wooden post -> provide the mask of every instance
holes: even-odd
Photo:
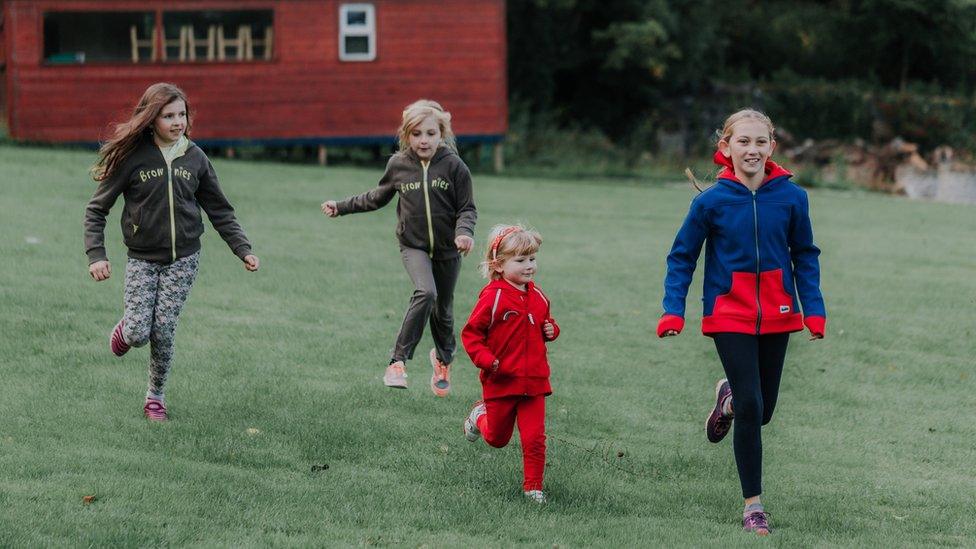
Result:
[[[327,149],[325,145],[318,145],[318,164],[322,166],[326,166],[328,159],[328,154]]]
[[[495,173],[501,173],[504,169],[504,152],[503,143],[499,141],[493,144],[493,165]]]

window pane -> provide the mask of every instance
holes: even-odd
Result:
[[[345,54],[369,54],[369,38],[366,36],[345,36]]]
[[[367,23],[367,15],[366,11],[355,11],[351,10],[347,12],[347,25],[352,26],[365,26]]]
[[[44,58],[46,63],[82,63],[94,61],[132,61],[133,46],[130,29],[135,26],[137,41],[145,41],[144,45],[138,44],[138,56],[140,61],[151,61],[151,39],[155,21],[153,12],[53,12],[44,14]]]
[[[238,49],[242,46],[238,39],[250,32],[250,45],[244,42],[243,47],[249,49],[254,59],[269,58],[274,41],[269,40],[269,31],[273,28],[274,10],[219,11],[215,10],[202,10],[200,11],[168,11],[163,13],[163,24],[165,37],[167,41],[167,60],[181,60],[179,48],[184,47],[183,60],[208,60],[219,57],[216,41],[217,28],[221,30],[225,39],[224,55],[228,59],[237,59],[246,55],[239,55]],[[190,55],[190,35],[192,40],[195,51]],[[188,42],[181,44],[181,29]],[[215,42],[208,48],[210,39]],[[213,58],[207,56],[213,54]]]

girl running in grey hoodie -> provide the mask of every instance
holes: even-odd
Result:
[[[257,271],[259,262],[235,217],[234,210],[220,189],[215,172],[206,155],[187,138],[191,125],[191,112],[185,94],[173,84],[157,83],[146,90],[129,120],[117,125],[113,137],[103,145],[92,174],[98,186],[85,211],[85,242],[90,274],[95,281],[104,281],[112,275],[104,244],[105,218],[121,194],[124,201],[120,224],[128,253],[125,274],[123,315],[110,334],[110,349],[120,357],[132,348],[150,344],[149,385],[143,413],[152,421],[168,420],[163,391],[172,360],[175,331],[179,315],[197,274],[202,230],[201,206],[216,230],[249,271]]]
[[[477,215],[473,197],[470,171],[456,152],[450,114],[434,101],[420,100],[404,108],[398,133],[399,151],[391,157],[377,187],[362,194],[339,201],[329,200],[322,204],[322,212],[330,217],[377,210],[398,196],[396,235],[399,241],[402,261],[415,287],[402,323],[397,335],[383,379],[386,387],[407,388],[406,360],[411,360],[429,317],[435,347],[429,355],[433,372],[429,386],[436,396],[446,396],[450,390],[450,368],[456,349],[453,321],[453,295],[461,264],[461,254],[466,255],[474,247],[473,233]]]

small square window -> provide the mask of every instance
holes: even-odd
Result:
[[[341,61],[373,61],[376,56],[376,36],[375,9],[373,4],[359,3],[355,4],[341,4],[339,15],[339,57]]]
[[[346,19],[346,24],[349,26],[363,26],[367,25],[367,13],[364,11],[355,11],[351,10],[347,12]]]
[[[369,55],[369,38],[365,36],[345,36],[345,52],[347,55],[352,54],[362,54]]]

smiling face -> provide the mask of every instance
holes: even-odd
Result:
[[[427,116],[422,122],[411,129],[409,133],[408,142],[411,150],[422,160],[428,161],[433,157],[441,143],[442,137],[440,127],[436,119],[432,116]]]
[[[510,257],[494,269],[503,278],[510,283],[520,288],[524,289],[526,284],[533,279],[536,272],[536,258],[535,254],[530,254],[526,255],[518,255]]]
[[[164,106],[154,121],[153,126],[154,139],[158,145],[168,146],[176,142],[184,133],[187,127],[187,111],[185,103],[182,99],[177,99]]]
[[[719,143],[719,147],[722,153],[732,161],[735,174],[743,183],[761,183],[764,175],[765,162],[771,157],[776,145],[770,134],[768,126],[763,121],[746,119],[735,123],[730,136]]]

